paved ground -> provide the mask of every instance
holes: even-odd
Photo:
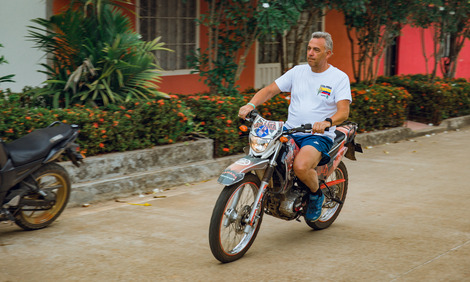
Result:
[[[228,264],[221,264],[213,258],[208,245],[207,234],[212,209],[221,187],[213,180],[192,185],[176,187],[158,194],[126,199],[121,202],[108,202],[86,208],[68,208],[57,222],[44,230],[25,232],[15,226],[0,224],[0,281],[271,281],[470,281],[470,191],[467,176],[470,165],[469,128],[366,149],[356,162],[346,161],[350,177],[349,193],[341,215],[331,227],[320,232],[310,230],[305,223],[288,222],[265,216],[260,232],[253,246],[241,260]]]

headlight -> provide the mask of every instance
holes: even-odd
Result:
[[[250,145],[253,150],[257,153],[261,153],[265,151],[270,141],[269,139],[264,139],[257,136],[251,135],[250,136]]]

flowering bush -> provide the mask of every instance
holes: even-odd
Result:
[[[105,153],[139,149],[186,140],[190,134],[202,135],[214,140],[214,156],[217,157],[241,153],[248,141],[246,136],[241,136],[238,127],[244,122],[238,118],[238,109],[252,98],[256,90],[249,89],[237,97],[198,95],[171,95],[169,99],[157,99],[146,102],[136,101],[120,105],[110,105],[98,108],[91,108],[81,105],[76,105],[68,109],[47,109],[41,106],[41,101],[31,99],[26,93],[11,93],[7,91],[4,95],[0,95],[0,136],[7,142],[18,138],[38,128],[45,127],[56,120],[80,126],[79,144],[83,153],[89,156]],[[371,86],[362,84],[352,85],[351,90],[353,99],[349,120],[358,123],[360,132],[401,126],[410,115],[413,120],[434,122],[434,118],[440,119],[470,114],[470,84],[463,80],[428,82],[425,77],[404,77],[378,78],[381,83]],[[256,108],[265,118],[273,120],[286,120],[289,103],[289,95],[282,93]],[[405,87],[396,87],[391,85],[402,85]]]
[[[426,75],[402,75],[390,77],[379,77],[377,82],[386,82],[397,86],[401,86],[407,89],[412,95],[412,99],[409,106],[409,118],[418,121],[429,123],[438,124],[445,118],[460,116],[470,113],[469,87],[469,83],[462,79],[455,79],[449,80],[437,79],[431,83]]]
[[[119,106],[111,105],[100,108],[87,108],[80,104],[68,109],[61,109],[29,108],[21,106],[17,94],[9,93],[8,100],[0,98],[0,112],[3,117],[0,121],[0,136],[7,142],[14,140],[38,128],[43,128],[55,121],[61,121],[65,123],[80,125],[80,134],[77,142],[85,155],[94,155],[111,152],[132,150],[146,148],[157,145],[174,143],[183,139],[187,133],[193,131],[191,118],[192,114],[182,101],[173,96],[169,99],[154,100],[146,102],[134,102]]]
[[[185,103],[195,114],[193,121],[196,131],[205,136],[214,140],[214,156],[220,156],[231,155],[242,152],[243,147],[246,146],[246,139],[240,137],[240,132],[238,128],[242,122],[238,117],[238,109],[245,103],[243,99],[239,97],[219,96],[197,95],[186,96],[182,95],[180,97]]]
[[[402,126],[406,118],[407,108],[411,96],[403,87],[394,87],[387,83],[382,83],[384,84],[371,86],[360,84],[351,87],[352,101],[349,120],[353,121],[359,124],[359,132],[368,131],[376,129],[384,129],[386,128]]]

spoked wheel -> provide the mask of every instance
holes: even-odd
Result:
[[[64,168],[55,163],[48,163],[39,169],[32,175],[40,189],[41,193],[30,194],[23,196],[20,202],[27,203],[44,202],[44,199],[53,200],[52,204],[38,205],[24,204],[15,215],[15,223],[22,228],[26,230],[34,230],[43,228],[51,224],[62,212],[66,206],[70,195],[71,185],[68,174]]]
[[[323,205],[321,217],[317,221],[311,222],[306,219],[306,223],[312,228],[316,230],[324,229],[330,226],[335,220],[339,214],[341,210],[343,205],[325,196],[325,201]],[[333,173],[327,178],[326,183],[344,179],[344,181],[334,185],[329,186],[332,193],[335,198],[340,199],[344,203],[346,197],[348,186],[348,176],[347,172],[346,167],[342,161],[340,163]],[[323,191],[326,196],[329,192],[325,189],[321,191]]]
[[[243,256],[251,246],[257,235],[261,224],[263,214],[262,207],[258,218],[253,226],[249,227],[247,223],[250,213],[253,208],[254,202],[260,186],[260,180],[255,176],[248,173],[242,181],[230,186],[226,186],[221,193],[215,205],[211,219],[209,231],[209,241],[211,250],[215,258],[224,263],[235,261]]]

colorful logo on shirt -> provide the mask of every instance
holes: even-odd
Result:
[[[319,89],[318,90],[317,96],[318,95],[320,95],[326,98],[327,100],[330,97],[332,89],[330,86],[321,85]]]

